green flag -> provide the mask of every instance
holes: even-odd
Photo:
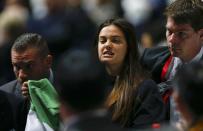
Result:
[[[36,130],[41,131],[53,131],[58,129],[59,125],[59,103],[57,93],[55,89],[49,81],[50,80],[44,79],[42,79],[38,81],[30,80],[28,81],[28,85],[31,102],[31,106],[28,114],[26,126],[26,131],[32,131]]]

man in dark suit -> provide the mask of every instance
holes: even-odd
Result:
[[[19,125],[18,122],[21,121],[20,126],[21,124],[21,129],[24,130],[26,122],[27,115],[29,108],[30,102],[28,98],[29,98],[28,86],[27,81],[30,80],[38,80],[44,78],[48,78],[52,83],[53,81],[53,75],[51,69],[52,60],[52,56],[50,55],[48,47],[46,42],[40,35],[31,33],[27,33],[18,37],[12,46],[11,51],[11,59],[13,67],[13,69],[17,79],[10,82],[0,87],[0,90],[2,90],[17,97],[19,97],[24,100],[22,107],[22,112],[17,113],[18,115],[13,117],[18,121],[14,121]],[[12,110],[19,110],[17,106],[13,106],[17,103],[13,102],[12,101],[11,105]]]
[[[92,54],[86,50],[74,50],[68,52],[61,58],[57,72],[57,81],[58,85],[57,87],[61,104],[60,110],[60,114],[64,124],[64,131],[111,131],[119,131],[124,130],[111,123],[111,118],[107,116],[107,113],[103,106],[106,94],[107,88],[107,83],[106,79],[105,70],[100,64],[98,60],[94,59]]]
[[[43,78],[47,78],[52,81],[53,81],[53,77],[51,69],[52,60],[52,56],[50,55],[48,47],[46,42],[40,35],[31,33],[27,33],[22,35],[18,37],[12,46],[11,51],[11,59],[13,67],[13,69],[17,79],[6,84],[0,87],[0,90],[2,90],[6,92],[13,93],[19,96],[23,96],[28,97],[28,93],[27,82],[29,80],[38,80]]]
[[[203,2],[200,0],[177,0],[172,3],[166,8],[165,14],[167,18],[166,29],[166,35],[168,47],[158,47],[145,50],[141,58],[141,62],[147,69],[151,70],[154,80],[158,83],[169,80],[173,78],[177,68],[179,64],[185,63],[189,63],[195,61],[200,61],[203,57],[203,50],[202,46],[203,42],[203,18],[203,9],[199,5],[203,5]]]
[[[169,106],[169,99],[171,95],[172,91],[171,86],[171,82],[180,66],[185,64],[203,60],[203,46],[202,48],[203,40],[203,8],[198,5],[203,5],[203,2],[200,0],[177,0],[172,3],[166,8],[165,14],[167,18],[166,29],[166,35],[168,47],[157,47],[145,50],[142,55],[141,60],[142,65],[151,71],[153,79],[157,82],[160,88],[161,95],[163,96],[163,99],[167,106]],[[179,117],[174,112],[174,107],[172,103],[171,108],[171,116],[176,122]],[[167,115],[169,118],[169,109]],[[173,103],[173,100],[170,102]]]

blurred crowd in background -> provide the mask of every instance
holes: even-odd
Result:
[[[1,64],[0,73],[0,85],[16,78],[13,74],[10,57],[10,48],[16,38],[22,33],[29,32],[37,33],[43,36],[47,41],[55,62],[55,64],[60,55],[71,48],[91,48],[94,40],[95,32],[96,27],[106,19],[117,17],[121,17],[126,19],[134,25],[136,34],[138,36],[138,40],[140,44],[140,52],[144,48],[149,48],[153,46],[161,45],[165,45],[165,19],[163,15],[165,7],[173,0],[1,0],[0,3],[0,66]]]

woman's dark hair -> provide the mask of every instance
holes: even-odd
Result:
[[[115,82],[114,87],[108,97],[106,103],[108,107],[112,107],[113,105],[112,113],[112,117],[113,121],[118,121],[125,127],[129,125],[129,121],[131,117],[131,114],[133,110],[135,101],[135,97],[138,86],[147,76],[147,74],[142,68],[139,62],[139,58],[138,45],[134,30],[134,27],[127,21],[123,19],[119,18],[115,19],[111,19],[107,20],[99,26],[96,36],[95,43],[95,44],[97,48],[100,31],[104,28],[108,26],[113,25],[119,28],[123,33],[126,40],[127,46],[127,52],[123,65],[123,67],[119,75],[119,77],[117,77]]]

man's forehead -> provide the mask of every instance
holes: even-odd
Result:
[[[11,51],[11,55],[17,56],[30,55],[35,55],[39,54],[38,51],[39,53],[38,49],[34,48],[29,48],[25,50],[18,50],[12,49]]]
[[[34,63],[34,60],[13,60],[12,63],[13,64],[17,65],[22,66]]]
[[[167,23],[166,25],[166,29],[170,30],[179,31],[194,31],[194,30],[191,26],[190,24],[178,24],[172,25],[174,24]]]
[[[38,55],[39,55],[38,52],[29,50],[27,50],[23,52],[16,52],[14,49],[11,53],[11,56],[12,62],[16,62],[19,61],[20,62],[21,61],[26,63],[30,61],[35,61],[39,58]]]

